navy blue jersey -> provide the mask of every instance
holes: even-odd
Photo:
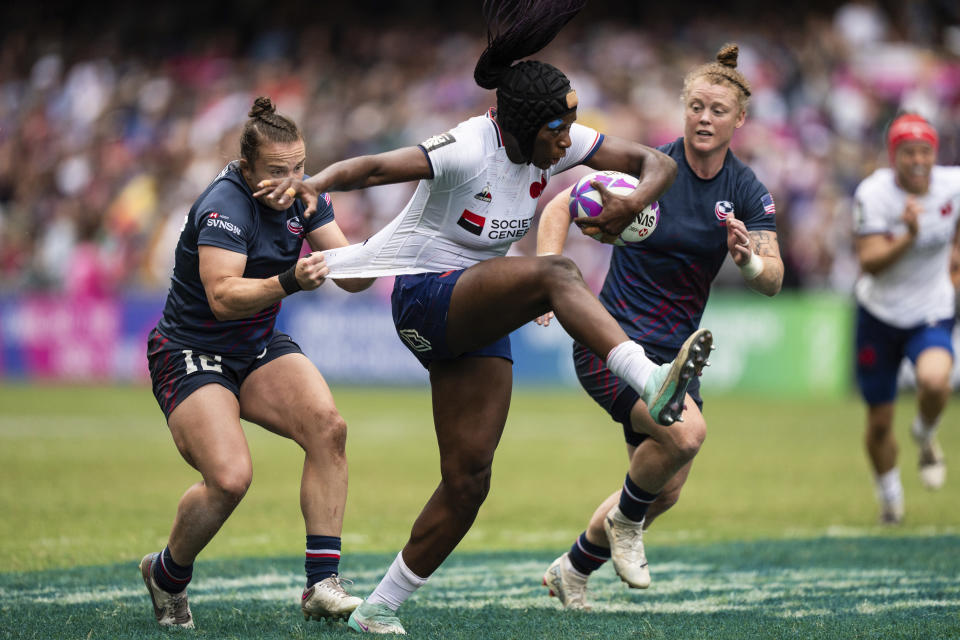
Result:
[[[265,278],[277,275],[296,263],[306,234],[334,220],[333,210],[328,195],[321,198],[316,212],[304,222],[305,204],[298,199],[285,211],[276,211],[260,204],[243,178],[236,162],[231,162],[198,198],[186,217],[175,253],[175,265],[162,317],[157,326],[161,334],[178,342],[193,345],[208,354],[256,354],[263,350],[272,334],[280,303],[276,303],[248,318],[224,321],[216,319],[209,305],[199,273],[198,245],[210,245],[246,255],[244,278]]]
[[[776,230],[774,201],[752,170],[728,151],[721,171],[710,180],[699,179],[686,162],[682,137],[658,148],[673,158],[678,165],[678,174],[673,184],[659,200],[661,215],[655,231],[643,242],[613,249],[610,266],[599,298],[631,339],[676,349],[698,327],[709,296],[710,286],[727,255],[725,218],[732,212],[745,223],[748,230]]]

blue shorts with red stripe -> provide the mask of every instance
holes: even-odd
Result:
[[[443,360],[464,357],[500,357],[513,362],[510,339],[507,335],[478,349],[463,353],[455,353],[450,350],[446,339],[448,310],[454,286],[465,270],[455,270],[442,273],[427,273],[397,276],[392,294],[392,313],[396,330],[401,339],[407,347],[418,359],[424,367],[429,369],[432,360]]]
[[[629,413],[640,397],[636,391],[608,369],[602,359],[581,344],[573,342],[573,354],[576,373],[583,388],[614,420],[622,425],[625,441],[632,446],[638,446],[648,435],[633,430]],[[658,365],[671,361],[676,358],[679,348],[669,348],[640,342],[648,358]],[[687,392],[702,411],[703,401],[700,395],[700,378],[695,376],[688,386]]]
[[[176,342],[166,337],[155,328],[148,337],[147,357],[154,395],[167,419],[176,407],[193,392],[207,384],[214,383],[223,386],[239,397],[240,386],[253,371],[285,354],[302,352],[301,347],[287,335],[275,330],[263,352],[258,355],[225,355],[204,353],[203,348]]]
[[[951,337],[955,319],[951,318],[906,329],[894,327],[877,318],[858,304],[856,324],[856,376],[858,387],[866,403],[872,406],[892,402],[896,396],[898,375],[903,358],[907,356],[914,365],[923,350],[935,347],[943,348],[954,354]]]

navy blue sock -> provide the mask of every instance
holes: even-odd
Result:
[[[153,577],[159,587],[165,591],[172,593],[178,593],[183,591],[192,578],[193,563],[187,566],[183,566],[176,564],[172,558],[168,547],[165,547],[163,551],[154,562],[153,567]]]
[[[656,498],[660,494],[656,493],[649,493],[638,487],[627,474],[621,494],[619,504],[620,512],[629,519],[636,522],[643,520],[650,505]]]
[[[574,568],[585,574],[589,574],[598,569],[609,559],[611,554],[610,549],[596,545],[588,541],[586,537],[586,532],[583,532],[571,547],[568,556]]]
[[[307,578],[307,588],[328,577],[338,574],[341,551],[341,537],[314,535],[306,535],[306,554],[305,567]]]

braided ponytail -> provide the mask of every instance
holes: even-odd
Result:
[[[517,140],[521,154],[527,162],[531,159],[536,135],[544,124],[575,109],[577,102],[567,77],[553,66],[542,62],[527,60],[513,65],[514,61],[535,53],[547,45],[585,4],[587,0],[484,0],[483,11],[488,33],[488,45],[478,60],[473,77],[480,87],[497,90],[497,119],[501,127]]]

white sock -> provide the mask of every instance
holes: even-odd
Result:
[[[925,442],[932,438],[936,431],[939,425],[939,419],[935,420],[932,424],[927,424],[919,414],[915,418],[912,427],[912,433],[915,439],[920,442]]]
[[[391,565],[386,574],[373,592],[366,600],[367,602],[384,604],[395,611],[420,587],[427,582],[428,578],[422,578],[413,573],[406,565],[402,557],[402,550]]]
[[[606,365],[609,370],[630,385],[642,398],[646,398],[645,386],[651,374],[659,367],[646,357],[643,347],[639,344],[632,341],[626,341],[614,347],[609,353],[606,359]]]
[[[889,503],[903,503],[903,490],[898,466],[894,468],[887,472],[876,476],[876,483],[878,496],[882,502]]]

